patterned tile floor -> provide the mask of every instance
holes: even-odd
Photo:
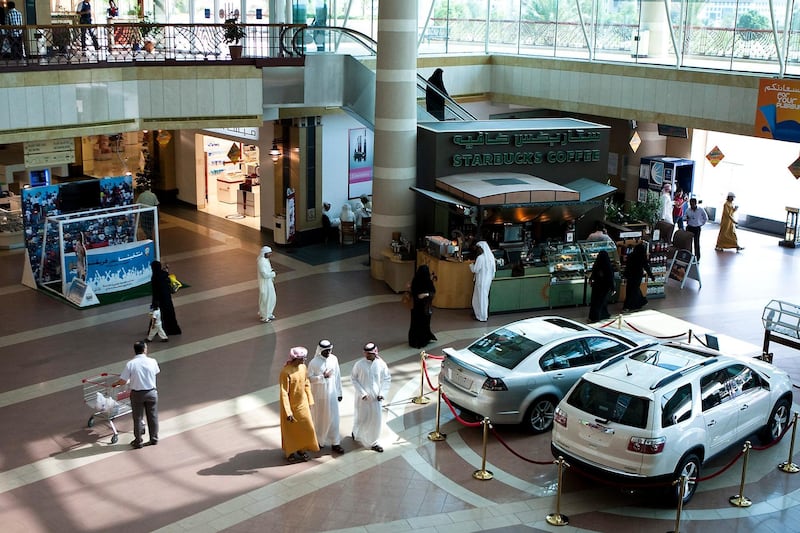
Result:
[[[560,509],[570,520],[568,527],[549,526],[544,518],[555,511],[557,471],[551,463],[548,435],[529,437],[514,427],[498,426],[496,431],[522,458],[549,463],[536,465],[511,454],[492,436],[488,440],[486,469],[495,473],[491,481],[474,480],[472,472],[481,468],[481,429],[462,426],[444,406],[440,426],[447,439],[436,443],[426,438],[436,427],[435,406],[410,403],[420,392],[419,352],[406,346],[407,312],[384,283],[370,278],[365,256],[310,266],[279,249],[272,260],[277,272],[278,319],[269,325],[257,322],[255,260],[264,236],[259,232],[199,213],[167,208],[161,217],[162,254],[178,277],[192,286],[174,296],[183,334],[151,347],[163,370],[159,377],[161,436],[160,446],[131,451],[130,417],[117,418],[120,442],[110,444],[111,429],[103,422],[87,428],[90,411],[82,402],[81,378],[104,372],[119,372],[146,328],[148,300],[142,299],[80,311],[20,284],[24,255],[18,250],[0,252],[0,356],[4,371],[0,376],[0,511],[3,532],[86,531],[329,531],[370,532],[569,531],[660,532],[675,529],[675,514],[650,493],[627,493],[566,473]],[[276,378],[291,345],[313,346],[321,338],[331,338],[347,376],[365,341],[377,341],[393,375],[382,454],[359,448],[347,437],[342,442],[348,453],[334,458],[324,449],[305,464],[287,465],[280,449]],[[652,299],[647,312],[626,316],[624,322],[656,335],[715,332],[723,350],[759,354],[762,340],[761,310],[771,298],[800,302],[798,251],[777,247],[777,238],[741,231],[744,253],[714,252],[715,225],[703,231],[702,290],[691,281],[684,290],[670,284],[665,299]],[[754,505],[744,510],[729,505],[728,498],[738,492],[742,463],[703,484],[682,516],[681,531],[702,532],[714,529],[773,532],[800,531],[800,476],[784,474],[774,467],[789,456],[787,439],[771,449],[751,453],[745,492]],[[435,355],[448,345],[461,346],[497,325],[541,312],[492,316],[486,325],[471,320],[469,310],[435,310],[433,328],[440,340],[428,350]],[[775,362],[800,381],[800,360],[796,351],[774,344]],[[346,383],[341,432],[349,435],[352,419],[352,388]],[[719,471],[739,450],[706,464],[704,473]],[[586,307],[551,311],[583,320]],[[438,365],[431,360],[428,367],[434,381]]]

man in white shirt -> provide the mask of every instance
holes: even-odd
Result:
[[[134,344],[135,357],[129,361],[120,375],[120,379],[113,384],[113,386],[120,386],[128,383],[131,391],[130,396],[134,429],[134,440],[129,444],[135,449],[143,448],[142,437],[142,416],[146,416],[150,439],[147,445],[156,445],[158,441],[158,417],[157,408],[158,398],[156,386],[156,376],[160,371],[157,361],[147,355],[148,350],[146,341],[139,341]]]
[[[319,445],[323,447],[330,444],[333,452],[341,454],[346,453],[341,445],[339,404],[342,399],[342,389],[340,369],[338,359],[332,352],[333,345],[329,340],[323,339],[318,344],[314,357],[308,365],[308,376],[314,401],[311,407],[311,413]]]
[[[383,412],[381,403],[389,390],[391,377],[386,363],[378,357],[378,349],[374,342],[369,342],[363,347],[365,358],[356,362],[352,369],[351,378],[355,391],[354,427],[351,436],[355,440],[377,452],[384,452],[383,448],[378,441],[383,425]]]
[[[689,203],[689,208],[685,211],[686,227],[687,231],[693,233],[693,240],[694,254],[697,260],[700,261],[700,237],[701,227],[708,221],[708,217],[704,208],[698,207],[696,198],[692,197]]]

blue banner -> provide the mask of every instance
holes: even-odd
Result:
[[[68,287],[73,278],[85,272],[86,283],[91,286],[95,294],[103,294],[123,291],[149,283],[151,275],[150,263],[155,259],[155,252],[153,240],[144,240],[135,242],[100,248],[87,249],[85,253],[77,254],[73,252],[65,254],[66,270],[64,277],[64,285]],[[78,265],[79,256],[85,257],[85,265]]]

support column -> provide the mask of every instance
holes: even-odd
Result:
[[[373,210],[371,226],[370,261],[372,277],[383,279],[381,250],[390,245],[392,232],[398,231],[411,242],[415,242],[415,198],[409,188],[416,184],[416,86],[417,2],[412,0],[382,0],[379,5],[378,20],[378,47],[376,77],[375,121],[374,134],[375,145],[373,175]]]

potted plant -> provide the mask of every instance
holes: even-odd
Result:
[[[245,28],[240,24],[238,24],[236,18],[230,18],[225,20],[223,27],[223,36],[225,41],[229,46],[231,59],[239,59],[242,54],[242,45],[238,43],[246,36]]]
[[[150,21],[149,17],[145,15],[139,24],[139,33],[141,46],[146,52],[151,53],[153,52],[155,45],[155,41],[162,31],[161,27]]]

